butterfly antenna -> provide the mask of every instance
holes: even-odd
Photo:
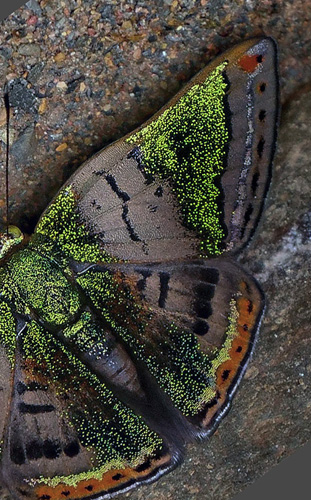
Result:
[[[4,95],[4,100],[6,111],[6,156],[5,173],[6,195],[5,193],[6,199],[6,231],[7,237],[9,234],[9,179],[9,150],[10,136],[9,132],[10,120],[10,110],[9,95],[7,86],[6,85]]]

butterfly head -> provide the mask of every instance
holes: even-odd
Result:
[[[9,226],[7,231],[5,228],[4,230],[0,229],[0,261],[6,257],[12,250],[15,247],[23,242],[24,236],[20,229],[15,226]]]

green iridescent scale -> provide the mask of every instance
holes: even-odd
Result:
[[[189,91],[179,99],[177,103],[163,112],[160,116],[131,136],[126,140],[131,144],[138,146],[142,153],[141,161],[146,174],[157,175],[164,179],[168,179],[180,205],[183,219],[185,225],[199,234],[202,240],[201,247],[201,252],[210,255],[216,255],[222,253],[222,243],[224,236],[224,228],[222,222],[223,214],[220,205],[220,176],[223,170],[229,136],[229,126],[225,99],[228,86],[224,74],[227,63],[225,62],[216,68],[202,84],[193,85]]]
[[[115,398],[110,390],[98,380],[96,376],[75,356],[69,351],[48,332],[32,321],[23,340],[23,349],[26,363],[33,360],[37,367],[38,376],[50,381],[49,385],[59,398],[66,400],[66,414],[62,416],[67,418],[77,433],[81,444],[87,448],[95,448],[96,452],[94,470],[88,474],[94,478],[94,473],[102,474],[103,470],[108,470],[112,465],[120,467],[136,462],[147,453],[151,454],[161,447],[162,440],[144,424],[143,420]],[[70,479],[78,482],[78,477]]]
[[[95,263],[99,261],[112,262],[117,260],[110,256],[100,247],[99,238],[95,235],[86,230],[80,220],[77,208],[77,201],[71,189],[63,189],[56,198],[39,222],[30,244],[32,248],[49,256],[51,260],[60,259],[60,263],[64,268],[69,259],[80,262]]]
[[[15,321],[11,307],[7,303],[3,302],[4,303],[0,303],[0,341],[3,346],[5,346],[8,358],[12,366],[14,366],[15,354],[16,346],[16,342]]]

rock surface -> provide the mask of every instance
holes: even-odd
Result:
[[[173,0],[142,2],[75,0],[33,0],[3,22],[0,34],[0,73],[4,84],[7,80],[12,88],[10,192],[11,220],[25,231],[31,231],[46,205],[72,171],[86,158],[109,142],[129,131],[158,109],[214,55],[244,38],[262,33],[274,36],[279,43],[281,95],[284,104],[273,182],[263,220],[253,241],[240,258],[242,263],[255,274],[267,296],[268,308],[257,349],[229,414],[209,441],[189,447],[186,460],[181,467],[156,483],[120,496],[132,500],[162,500],[229,499],[310,438],[311,390],[311,337],[310,333],[311,271],[310,259],[311,237],[310,189],[311,183],[311,91],[302,85],[311,82],[311,1],[265,1]],[[5,113],[0,106],[0,147],[4,151]],[[0,221],[3,215],[4,198],[0,193]],[[0,169],[0,185],[3,185],[3,169]]]

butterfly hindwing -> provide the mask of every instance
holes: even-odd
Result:
[[[226,412],[252,352],[264,308],[264,298],[255,280],[233,262],[222,259],[214,259],[210,261],[190,261],[175,263],[107,266],[105,272],[95,267],[78,280],[85,292],[94,298],[99,311],[109,310],[110,319],[121,339],[138,360],[142,362],[165,394],[170,398],[173,404],[196,428],[196,433],[203,435],[211,433],[221,416]],[[102,280],[108,279],[114,284],[114,302],[119,303],[116,309],[110,306],[100,293]]]
[[[175,465],[176,456],[156,433],[149,429],[142,419],[121,403],[99,379],[53,335],[34,322],[26,325],[19,337],[15,362],[14,384],[10,417],[2,461],[3,476],[15,495],[36,500],[59,500],[65,498],[93,498],[132,487],[136,483],[150,480]]]

